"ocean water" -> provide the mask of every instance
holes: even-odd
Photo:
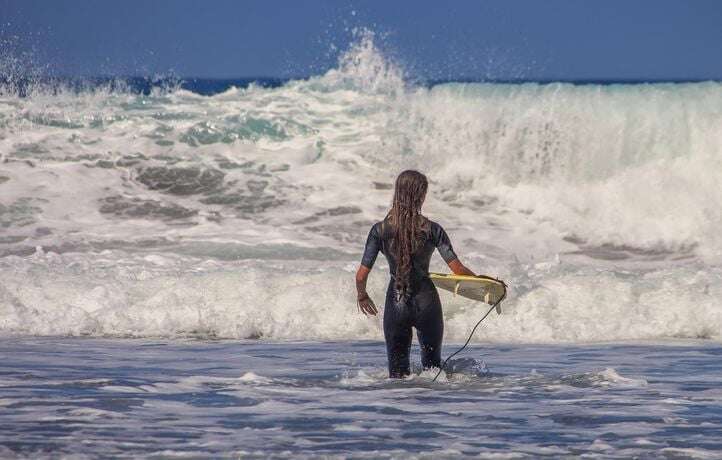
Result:
[[[176,340],[18,337],[0,340],[0,352],[7,354],[0,364],[0,454],[4,458],[22,457],[205,458],[456,458],[467,456],[486,458],[718,458],[722,449],[722,391],[719,386],[721,348],[715,344],[695,342],[589,345],[474,345],[468,354],[485,360],[468,357],[454,361],[454,371],[432,383],[433,372],[422,372],[402,381],[387,380],[382,342],[371,341],[307,342]]]
[[[364,35],[342,55],[336,68],[308,79],[203,89],[188,83],[159,84],[100,80],[69,84],[0,79],[0,390],[3,455],[171,455],[342,456],[588,455],[602,457],[715,455],[720,406],[713,386],[722,335],[722,237],[718,230],[722,224],[722,84],[716,82],[600,85],[467,83],[415,84]],[[436,385],[423,372],[404,382],[385,381],[381,319],[358,316],[353,279],[367,231],[389,208],[394,177],[405,167],[426,172],[431,184],[424,213],[444,226],[463,261],[475,271],[503,278],[511,287],[501,315],[489,316],[458,363],[460,371]],[[447,351],[465,338],[484,311],[475,303],[443,294]],[[387,278],[387,264],[380,259],[368,283],[372,298],[381,303]],[[309,405],[315,415],[291,417]],[[431,269],[445,271],[439,257]]]
[[[305,342],[176,340],[20,337],[0,340],[0,351],[7,356],[0,365],[0,455],[4,458],[96,458],[463,458],[719,458],[722,442],[721,346],[702,342],[576,345],[473,345],[466,357],[453,362],[454,371],[432,383],[433,372],[422,372],[402,381],[386,379],[383,344],[376,341]]]

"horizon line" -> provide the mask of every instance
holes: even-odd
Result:
[[[477,83],[516,84],[527,83],[550,84],[557,83],[584,84],[624,84],[687,83],[722,82],[722,77],[686,77],[664,78],[613,78],[609,77],[595,78],[571,78],[565,77],[537,78],[516,77],[508,78],[461,77],[449,78],[408,78],[406,82],[430,85],[449,83]],[[177,76],[171,75],[163,76],[141,75],[101,75],[49,75],[27,76],[16,78],[15,81],[46,80],[136,80],[152,82],[157,81],[171,81],[175,80],[180,83],[196,81],[219,82],[241,82],[248,84],[255,82],[270,82],[285,83],[291,81],[308,80],[319,75],[293,76],[237,76],[233,77],[191,76]],[[0,81],[9,81],[9,78],[0,77]]]

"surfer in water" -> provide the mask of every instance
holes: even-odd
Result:
[[[387,290],[384,309],[384,333],[387,350],[389,374],[390,378],[401,378],[410,374],[410,351],[412,339],[412,327],[416,328],[421,351],[422,366],[426,369],[441,366],[441,347],[443,335],[443,315],[439,297],[428,271],[432,254],[436,248],[454,274],[476,276],[473,272],[464,266],[455,254],[448,236],[442,227],[421,214],[428,186],[427,178],[418,171],[408,170],[401,173],[396,179],[392,207],[384,220],[373,225],[368,236],[361,264],[356,275],[358,308],[366,315],[376,315],[378,310],[366,291],[367,278],[380,250],[388,261],[391,277]]]

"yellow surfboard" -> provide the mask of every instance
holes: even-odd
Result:
[[[475,300],[484,302],[491,305],[497,304],[506,296],[506,286],[503,281],[483,275],[474,276],[462,275],[433,273],[429,273],[429,277],[438,288],[452,292],[456,295]],[[498,313],[502,312],[498,304],[496,310]]]

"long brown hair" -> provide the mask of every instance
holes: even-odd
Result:
[[[421,173],[413,170],[405,170],[397,177],[392,205],[387,217],[391,226],[393,233],[391,248],[392,253],[396,261],[395,286],[398,298],[405,296],[409,286],[412,256],[418,249],[424,245],[429,234],[429,222],[421,213],[421,208],[425,198],[428,186],[427,178]]]

